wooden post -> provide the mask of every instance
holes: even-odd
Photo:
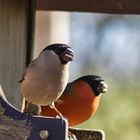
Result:
[[[29,12],[30,14],[29,8],[30,10],[32,0],[21,0],[23,1],[15,0],[0,0],[0,85],[1,83],[3,89],[6,94],[6,96],[10,103],[16,107],[19,108],[21,107],[22,98],[19,92],[18,85],[18,81],[21,79],[24,72],[25,67],[27,63],[27,57],[29,60],[29,54],[31,50],[32,49],[29,49],[30,51],[27,51],[30,45],[28,44],[31,44],[31,38],[29,33],[28,35],[29,27],[30,27],[28,23],[29,19]],[[30,17],[32,19],[33,15],[32,17]],[[30,22],[31,24],[31,19]]]

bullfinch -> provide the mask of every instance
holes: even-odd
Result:
[[[52,44],[43,49],[39,56],[35,59],[27,66],[26,71],[22,79],[20,81],[19,80],[21,93],[26,100],[30,103],[37,105],[47,106],[48,105],[53,108],[54,108],[57,113],[60,113],[54,105],[54,102],[60,97],[64,90],[67,84],[69,75],[69,67],[70,61],[72,61],[74,56],[73,52],[70,46],[69,46],[65,44],[61,44],[57,43],[58,44]]]
[[[108,87],[104,80],[100,76],[94,75],[85,75],[87,76],[83,76],[70,83],[68,83],[62,95],[55,103],[56,108],[62,113],[62,115],[68,119],[69,126],[73,126],[78,125],[87,120],[92,116],[94,115],[99,105],[99,103],[101,95],[107,91]],[[41,106],[41,111],[40,115],[45,116],[49,116],[54,117],[57,115],[55,111],[49,108],[51,107],[48,106]]]

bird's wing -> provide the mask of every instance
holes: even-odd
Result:
[[[35,66],[34,62],[38,59],[37,58],[33,60],[28,64],[28,65],[21,79],[21,80],[18,81],[18,83],[22,83],[25,79],[25,76],[27,72],[27,68],[28,69]]]

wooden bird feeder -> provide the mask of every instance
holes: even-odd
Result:
[[[51,10],[68,11],[91,12],[101,13],[122,14],[140,14],[140,0],[70,0],[8,0],[0,0],[0,83],[6,95],[6,99],[1,89],[0,92],[0,139],[6,140],[22,140],[26,139],[31,140],[39,140],[43,139],[54,140],[63,140],[67,139],[68,131],[68,125],[67,121],[57,118],[51,118],[34,116],[30,116],[26,114],[20,112],[17,108],[19,108],[22,99],[17,88],[18,84],[17,82],[21,77],[26,66],[30,61],[32,56],[34,37],[35,10]],[[70,131],[76,135],[78,140],[104,140],[104,134],[102,131],[92,130],[88,130],[70,129]],[[11,106],[12,103],[15,107]]]

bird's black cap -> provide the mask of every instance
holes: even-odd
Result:
[[[97,96],[101,93],[105,93],[106,92],[108,87],[107,87],[106,83],[105,83],[103,78],[99,76],[95,75],[87,75],[83,76],[79,78],[76,80],[74,81],[82,80],[88,83],[92,89],[96,96]]]
[[[60,50],[58,49],[72,48],[70,46],[66,44],[56,43],[57,44],[52,44],[44,48],[43,51],[48,50],[52,50],[57,53],[59,53]]]
[[[56,43],[57,44],[52,44],[43,49],[43,51],[47,50],[51,50],[55,52],[59,57],[62,63],[65,64],[69,61],[73,61],[70,59],[73,59],[74,54],[73,56],[73,51],[72,51],[70,46],[66,44]],[[62,54],[64,53],[62,52],[66,52],[66,50],[68,54],[69,52],[69,59],[71,60],[66,60],[62,58],[64,58]]]

